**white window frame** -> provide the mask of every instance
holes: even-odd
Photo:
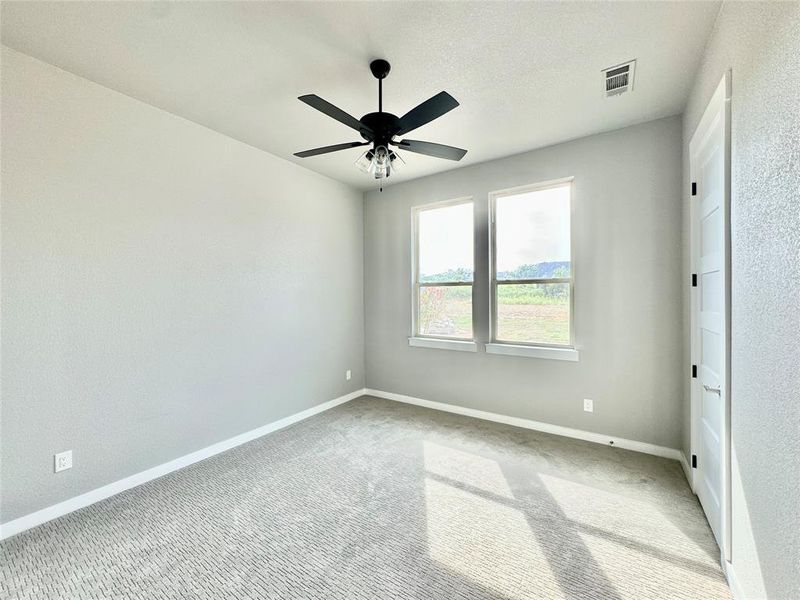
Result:
[[[489,235],[490,319],[490,341],[486,346],[487,353],[573,361],[577,361],[579,357],[576,347],[575,300],[575,247],[574,224],[574,177],[567,177],[497,191],[489,192]],[[570,277],[564,278],[509,280],[498,282],[496,264],[496,214],[497,200],[509,196],[566,186],[570,187]],[[568,344],[550,344],[538,342],[526,342],[502,340],[497,338],[497,286],[513,284],[545,284],[548,283],[569,283],[570,289],[569,323],[570,327],[570,339]]]
[[[473,352],[477,352],[477,345],[474,340],[475,332],[474,307],[476,253],[475,233],[474,199],[471,195],[412,207],[411,211],[413,240],[412,249],[412,320],[412,329],[409,341],[410,346]],[[473,262],[472,266],[473,278],[472,282],[443,282],[420,284],[419,279],[419,214],[424,211],[468,203],[473,205],[473,224],[471,233],[473,237]],[[465,338],[420,334],[418,314],[419,308],[419,293],[421,285],[432,287],[472,286],[472,338]]]

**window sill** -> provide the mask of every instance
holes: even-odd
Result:
[[[454,340],[435,338],[409,337],[408,340],[409,346],[448,350],[452,350],[470,352],[477,352],[477,345],[474,341]]]
[[[573,348],[560,348],[540,346],[535,346],[519,345],[503,343],[489,343],[485,345],[487,354],[506,355],[559,360],[578,362],[579,358],[579,354],[577,350]]]

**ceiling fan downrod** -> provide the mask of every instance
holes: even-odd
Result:
[[[383,59],[375,59],[370,64],[370,69],[374,77],[378,79],[379,83],[379,108],[378,112],[382,113],[382,80],[387,77],[391,68],[389,62]]]

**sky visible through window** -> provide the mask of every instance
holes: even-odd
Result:
[[[570,185],[500,197],[497,201],[495,219],[497,243],[496,267],[498,274],[505,272],[513,272],[525,265],[570,261]]]
[[[496,215],[497,255],[497,269],[500,279],[505,279],[502,274],[515,272],[525,265],[534,265],[542,263],[570,263],[570,185],[500,197],[497,202]],[[464,203],[457,205],[421,211],[419,215],[419,268],[421,281],[440,279],[437,276],[458,271],[471,273],[473,266],[473,203]]]
[[[470,202],[456,205],[421,211],[419,215],[419,264],[420,280],[425,281],[434,276],[460,270],[463,274],[470,273],[469,277],[460,276],[457,280],[471,280],[473,267],[473,204]]]

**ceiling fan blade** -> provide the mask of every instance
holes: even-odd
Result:
[[[318,96],[312,94],[299,96],[298,99],[334,119],[360,132],[363,130],[371,131],[371,129],[362,124],[359,120]]]
[[[443,91],[414,108],[400,118],[400,129],[396,135],[403,135],[442,116],[459,105],[459,104],[451,95]]]
[[[372,142],[352,142],[340,144],[317,148],[300,152],[294,153],[295,156],[303,158],[319,155],[346,149],[370,144]]]
[[[457,161],[461,160],[466,155],[467,150],[440,144],[415,140],[402,140],[394,144],[399,148],[407,151],[440,158]]]

